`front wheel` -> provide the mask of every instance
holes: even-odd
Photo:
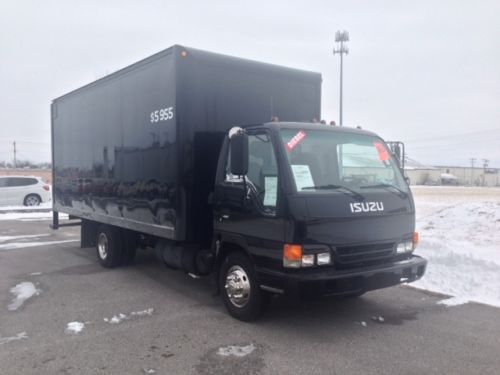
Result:
[[[244,254],[240,252],[228,254],[221,266],[219,276],[219,286],[224,304],[230,315],[239,320],[244,321],[252,321],[258,319],[269,301],[269,296],[262,291],[261,292],[253,266],[249,258]]]

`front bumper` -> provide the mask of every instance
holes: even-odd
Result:
[[[426,270],[427,260],[414,255],[408,259],[387,264],[346,270],[336,270],[332,268],[316,268],[291,272],[276,271],[267,269],[257,269],[262,289],[269,291],[298,297],[311,296],[348,295],[384,288],[406,282],[412,282],[422,277]]]

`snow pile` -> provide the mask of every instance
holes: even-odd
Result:
[[[140,311],[135,311],[130,313],[132,314],[129,315],[136,316],[144,316],[146,315],[151,316],[154,311],[154,309],[152,308],[148,308],[148,309]]]
[[[22,282],[13,287],[9,291],[16,296],[14,298],[8,306],[9,311],[14,311],[21,307],[24,303],[28,299],[35,295],[40,295],[41,290],[37,289],[33,283],[29,282]]]
[[[255,346],[252,342],[251,344],[243,346],[229,345],[230,346],[221,347],[218,349],[217,354],[221,356],[230,357],[228,356],[242,357],[246,356],[250,354],[257,348]]]
[[[150,316],[153,314],[154,310],[153,308],[149,308],[144,310],[138,311],[134,311],[128,314],[118,313],[120,314],[115,315],[111,318],[109,319],[105,317],[103,320],[108,323],[113,324],[118,324],[125,320],[132,319],[130,318],[137,317]]]
[[[472,301],[488,304],[500,307],[500,202],[461,202],[458,198],[454,204],[430,201],[416,195],[417,217],[417,229],[420,234],[420,243],[415,253],[428,259],[428,267],[424,278],[410,285],[423,289],[450,295],[454,297],[440,302],[445,305],[451,306]],[[420,206],[425,207],[425,216],[418,216]]]
[[[37,206],[26,206],[22,205],[10,206],[0,206],[0,212],[19,211],[27,210],[32,211],[38,211],[51,210],[52,208],[52,202],[44,202],[42,203],[41,203]]]
[[[83,322],[74,321],[67,324],[67,328],[66,328],[65,332],[71,334],[77,334],[81,332],[84,329],[85,325]]]
[[[16,336],[8,337],[1,337],[0,335],[0,345],[8,343],[13,341],[17,341],[25,339],[28,339],[26,332],[20,332],[22,333],[18,333]]]
[[[128,319],[128,316],[126,314],[120,313],[118,315],[114,315],[111,319],[105,318],[103,320],[112,324],[118,324],[122,322],[123,320]]]

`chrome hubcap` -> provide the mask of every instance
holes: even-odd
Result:
[[[226,282],[225,287],[226,293],[231,303],[237,307],[241,308],[245,306],[248,302],[250,295],[250,284],[248,276],[244,270],[239,266],[235,265],[230,268],[226,277]]]
[[[100,233],[98,240],[97,248],[98,248],[99,255],[103,260],[106,259],[107,255],[108,242],[107,237],[104,233]]]

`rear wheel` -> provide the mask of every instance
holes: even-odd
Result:
[[[122,242],[120,230],[116,228],[106,225],[101,225],[97,231],[96,242],[96,249],[99,262],[103,267],[112,268],[120,265],[122,258]]]
[[[38,206],[41,202],[41,197],[36,194],[28,194],[24,199],[24,205],[27,206]]]
[[[230,253],[224,260],[221,266],[219,276],[219,286],[224,304],[230,315],[239,320],[246,321],[252,321],[258,319],[269,301],[269,295],[261,290],[258,284],[256,275],[252,263],[246,255],[240,252],[235,253]]]

